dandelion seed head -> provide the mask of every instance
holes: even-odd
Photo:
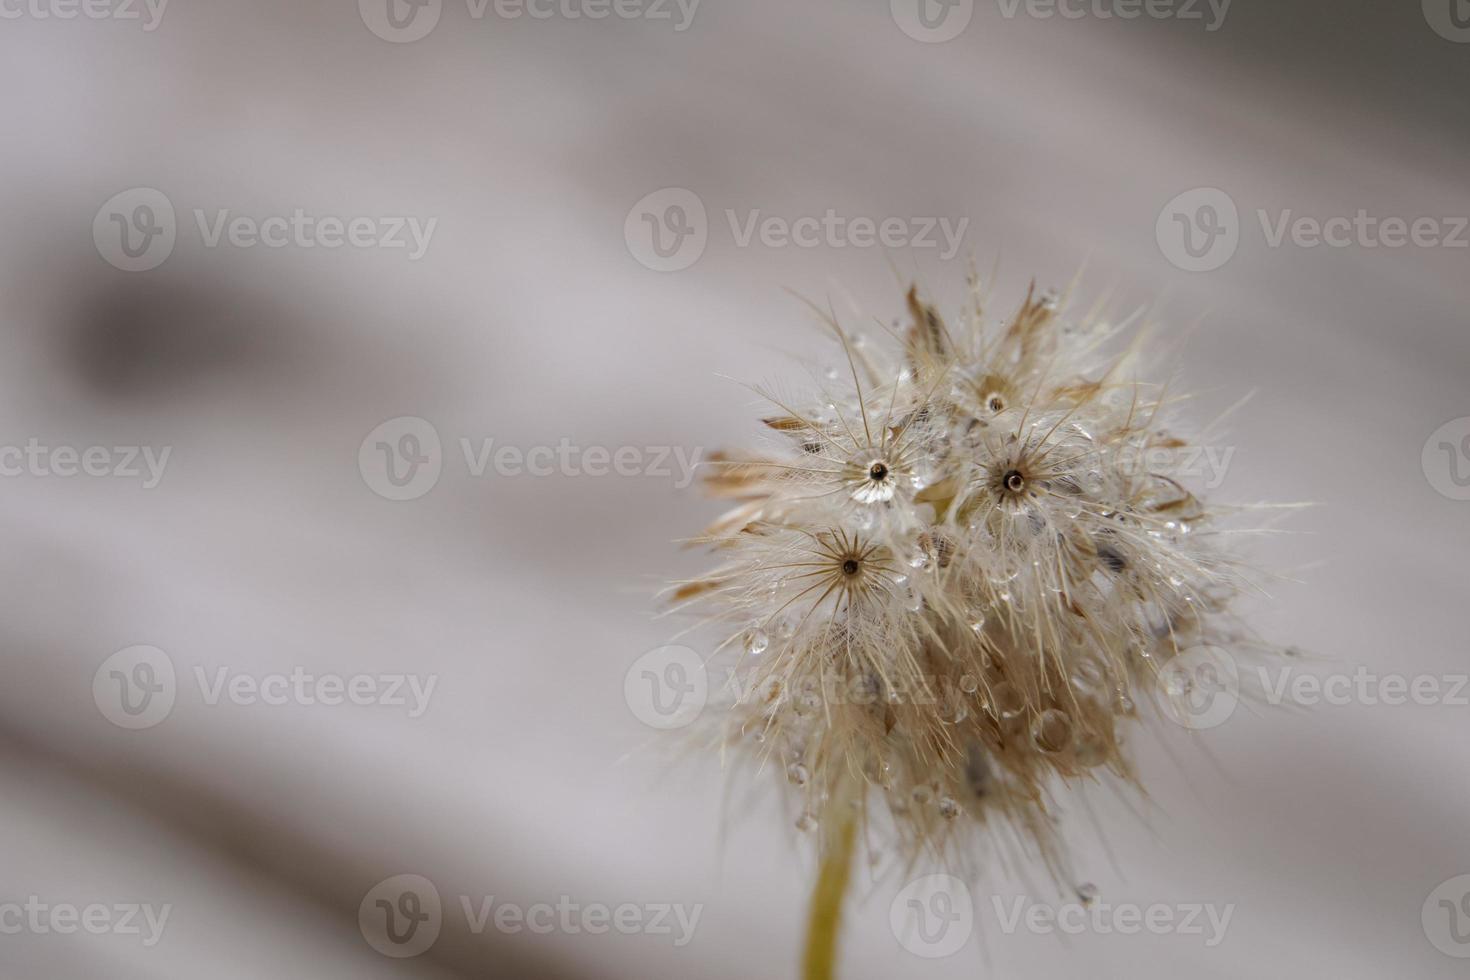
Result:
[[[1048,803],[1055,784],[1133,774],[1124,750],[1126,728],[1138,724],[1135,702],[1152,698],[1160,670],[1191,645],[1227,643],[1242,630],[1230,607],[1250,573],[1210,532],[1219,515],[1190,489],[1184,464],[1195,447],[1179,433],[1169,388],[1141,379],[1147,347],[1136,343],[1115,356],[1101,352],[1115,328],[1069,314],[1060,296],[1033,292],[997,327],[976,287],[970,305],[953,325],[910,289],[907,318],[890,349],[874,341],[855,344],[832,314],[821,317],[841,349],[841,367],[824,373],[816,405],[762,391],[773,407],[763,420],[774,446],[716,456],[707,489],[737,503],[700,538],[717,557],[717,567],[676,592],[735,648],[760,649],[740,663],[735,698],[719,724],[741,752],[786,774],[798,828],[820,830],[829,799],[852,800],[893,835],[899,854],[953,858],[982,830],[1030,842],[1058,876],[1064,853]]]

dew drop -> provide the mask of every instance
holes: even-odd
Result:
[[[978,689],[978,680],[974,675],[966,673],[961,676],[959,680],[959,684],[960,690],[967,694],[974,694]]]
[[[938,811],[941,817],[947,820],[952,820],[958,817],[960,813],[960,808],[957,802],[953,799],[949,797],[941,797],[938,802]]]
[[[1006,584],[1016,579],[1020,573],[1021,567],[1021,562],[1008,560],[987,571],[987,577],[991,583],[998,586]]]
[[[1021,691],[1013,684],[1003,680],[991,689],[994,708],[1002,718],[1012,718],[1018,716],[1025,707],[1025,698]]]
[[[1076,886],[1075,892],[1080,903],[1086,908],[1091,908],[1097,900],[1099,893],[1097,886],[1089,881]]]
[[[977,635],[981,635],[984,631],[986,623],[985,615],[977,613],[971,620],[968,627]]]
[[[805,785],[809,777],[809,772],[806,766],[800,763],[793,763],[787,767],[786,774],[789,782],[798,786]]]
[[[1058,709],[1053,708],[1043,711],[1032,725],[1032,739],[1037,748],[1046,753],[1057,753],[1063,751],[1070,745],[1072,737],[1072,723],[1069,715]]]
[[[745,638],[745,651],[752,656],[757,656],[765,652],[769,646],[769,636],[762,628],[752,628]]]

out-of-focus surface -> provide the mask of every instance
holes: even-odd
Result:
[[[651,617],[653,589],[698,563],[672,544],[715,512],[681,477],[680,455],[750,438],[751,394],[716,377],[801,379],[777,351],[821,349],[790,290],[887,320],[901,311],[891,262],[954,304],[971,251],[1013,302],[1029,280],[1113,294],[1117,313],[1145,304],[1183,347],[1183,376],[1205,420],[1254,389],[1228,430],[1235,452],[1217,498],[1319,502],[1250,548],[1268,566],[1302,570],[1257,616],[1262,633],[1325,658],[1314,672],[1452,680],[1466,669],[1467,430],[1440,426],[1470,416],[1465,157],[1470,144],[1470,12],[1461,0],[1383,6],[1293,3],[1174,4],[1175,17],[1105,17],[1129,4],[1018,5],[813,2],[549,3],[517,18],[510,6],[387,2],[87,4],[32,0],[1,5],[0,188],[0,442],[5,666],[1,695],[0,972],[17,977],[787,976],[794,972],[811,861],[773,791],[729,810],[716,763],[674,766],[624,698],[624,672],[674,628]],[[1150,802],[1139,807],[1106,791],[1064,798],[1078,872],[1111,904],[1232,907],[1223,942],[1182,929],[1060,936],[1003,927],[1022,884],[998,870],[974,888],[974,934],[954,956],[915,956],[889,929],[901,873],[862,882],[842,945],[845,976],[1462,976],[1470,949],[1470,901],[1436,887],[1470,870],[1470,708],[1459,690],[1430,704],[1352,703],[1248,714],[1208,733],[1137,740]],[[743,233],[752,221],[826,215],[967,225],[957,254],[910,238],[891,250],[821,231],[813,248]],[[431,880],[442,902],[437,940],[415,957],[382,956],[362,930],[403,873]],[[1432,220],[1415,243],[1371,248],[1358,223],[1336,244],[1306,247],[1291,222],[1358,216]],[[665,188],[685,188],[704,208],[705,249],[684,269],[682,226]],[[357,704],[320,704],[270,677],[377,683]],[[507,475],[494,452],[564,447],[549,476]],[[382,464],[403,449],[442,468],[434,486],[392,483]],[[588,476],[587,447],[633,447],[630,476]],[[169,909],[158,932],[125,930],[115,905]],[[1195,188],[1220,190],[1239,213],[1212,238],[1206,204]],[[89,930],[27,908],[106,905]],[[356,245],[324,248],[322,218],[361,223]],[[624,905],[636,927],[590,927],[582,912]],[[494,913],[540,903],[576,910],[526,924]],[[64,448],[109,450],[70,478]],[[660,905],[699,916],[653,927]],[[281,247],[252,243],[243,215]]]

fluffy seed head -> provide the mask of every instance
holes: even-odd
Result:
[[[1061,854],[1047,802],[1052,785],[1107,773],[1132,778],[1122,746],[1139,698],[1155,696],[1158,671],[1191,645],[1240,643],[1245,635],[1226,608],[1247,580],[1214,531],[1216,515],[1188,486],[1181,472],[1194,447],[1171,429],[1167,388],[1137,380],[1141,342],[1112,357],[1101,353],[1123,330],[1062,312],[1055,297],[1029,294],[1016,313],[998,324],[987,320],[980,289],[972,280],[972,301],[955,328],[910,289],[908,319],[889,349],[850,337],[831,314],[821,314],[845,356],[806,399],[769,398],[773,448],[716,456],[707,488],[738,504],[701,536],[720,562],[708,575],[681,585],[675,596],[723,627],[721,650],[737,661],[721,737],[785,774],[800,799],[798,827],[821,830],[831,800],[850,801],[891,831],[910,860],[927,850],[951,864],[965,862],[964,832],[983,826],[1032,844],[1058,874]]]

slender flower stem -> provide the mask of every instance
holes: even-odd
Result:
[[[836,951],[842,906],[849,882],[857,825],[857,812],[845,800],[834,798],[828,807],[836,818],[836,824],[824,838],[819,873],[812,895],[802,976],[807,980],[831,980],[835,974]]]

